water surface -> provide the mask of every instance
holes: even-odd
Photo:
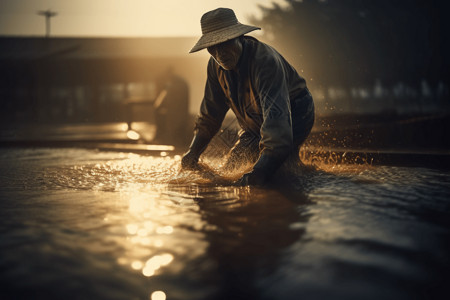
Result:
[[[268,188],[236,187],[195,172],[179,173],[179,156],[150,156],[77,149],[4,149],[0,150],[0,299],[322,299],[438,299],[448,294],[450,271],[450,172],[436,169],[390,167],[363,165],[318,165],[315,171],[304,172],[289,180],[290,184]]]

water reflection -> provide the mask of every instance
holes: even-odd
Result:
[[[140,138],[140,134],[137,132],[133,130],[128,130],[126,134],[129,139],[132,140],[139,140]]]
[[[140,268],[137,269],[142,269],[142,274],[147,277],[153,276],[157,270],[159,270],[161,267],[166,266],[171,263],[173,259],[173,255],[169,254],[170,253],[166,253],[161,255],[156,255],[149,259],[145,264],[146,265],[139,264]]]
[[[433,296],[444,290],[443,278],[448,278],[448,243],[450,184],[448,172],[427,169],[361,166],[333,166],[325,171],[301,174],[295,178],[295,190],[281,186],[265,189],[230,186],[212,176],[193,173],[179,174],[179,157],[143,157],[135,155],[77,150],[26,150],[0,152],[0,172],[3,185],[0,189],[0,278],[9,288],[4,292],[0,291],[0,298],[33,298],[40,293],[50,299],[59,299],[62,294],[68,299],[219,299],[330,299],[378,299],[382,297],[404,299],[426,290],[438,282]]]
[[[139,183],[139,176],[135,176],[132,182],[120,183],[115,189],[120,193],[121,201],[128,204],[128,221],[125,227],[127,235],[124,256],[118,259],[119,263],[124,264],[148,278],[157,278],[178,272],[177,276],[189,278],[190,285],[203,285],[200,299],[209,298],[218,299],[255,298],[259,297],[260,279],[276,271],[279,266],[279,259],[285,250],[302,237],[309,215],[304,213],[302,208],[310,203],[306,195],[301,191],[281,189],[263,189],[217,185],[213,182],[208,183],[214,176],[203,177],[198,174],[180,174],[176,173],[177,183],[151,185]],[[128,162],[143,167],[134,158]],[[183,185],[179,182],[185,182],[188,175],[192,181]],[[108,216],[108,218],[116,219],[120,216]],[[172,183],[174,177],[168,177]]]
[[[162,222],[164,217],[174,213],[170,208],[159,202],[161,194],[155,191],[147,192],[141,191],[134,185],[131,187],[129,186],[121,191],[122,201],[128,201],[129,218],[132,222],[125,225],[126,231],[128,235],[126,242],[128,251],[124,257],[119,258],[119,262],[124,264],[129,263],[132,269],[139,271],[146,277],[150,277],[156,274],[161,268],[170,264],[174,258],[173,254],[165,252],[158,254],[154,254],[165,245],[165,239],[159,237],[163,235],[171,235],[174,231],[173,225],[166,225]]]
[[[162,291],[156,291],[151,294],[151,300],[165,300],[166,298],[166,294]]]
[[[232,187],[217,187],[213,190],[208,186],[197,186],[193,189],[184,188],[176,185],[169,185],[170,191],[194,196],[202,217],[208,227],[203,229],[208,245],[206,255],[208,261],[202,263],[214,266],[212,274],[208,275],[208,284],[213,284],[216,288],[212,299],[261,299],[260,280],[276,271],[284,251],[294,243],[302,238],[309,216],[302,209],[310,203],[306,195],[298,191],[290,191],[289,195],[296,198],[288,198],[284,192],[274,189],[263,189],[244,187],[240,188]]]

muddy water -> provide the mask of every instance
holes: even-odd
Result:
[[[447,291],[450,274],[450,172],[423,168],[377,167],[366,165],[318,165],[314,171],[309,171],[289,179],[289,183],[265,188],[235,187],[209,174],[179,173],[179,157],[159,156],[155,157],[72,149],[0,149],[0,299],[331,299],[437,299]],[[213,160],[206,162],[213,166],[219,164]]]

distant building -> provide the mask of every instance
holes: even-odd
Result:
[[[188,51],[195,42],[197,38],[44,38],[22,37],[0,37],[0,107],[2,122],[59,122],[63,121],[82,122],[95,122],[128,121],[126,103],[130,98],[146,100],[152,100],[159,94],[157,78],[169,67],[186,80],[190,88],[190,111],[195,114],[202,98],[206,75],[205,69],[208,57],[205,53],[189,56]],[[135,117],[139,119],[145,118],[146,114],[141,111]]]

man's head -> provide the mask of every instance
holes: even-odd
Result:
[[[201,19],[202,36],[196,44],[190,51],[191,53],[223,43],[234,39],[254,30],[261,29],[258,27],[252,26],[239,23],[235,15],[233,10],[226,8],[218,8],[204,14]]]
[[[219,65],[226,70],[232,70],[236,67],[240,57],[242,53],[243,45],[242,47],[241,37],[235,38],[222,43],[207,47],[207,50],[212,56]]]

